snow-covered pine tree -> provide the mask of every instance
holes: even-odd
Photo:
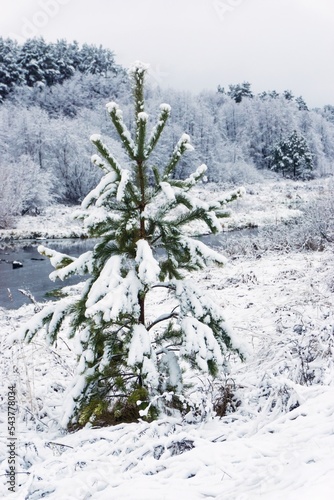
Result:
[[[75,337],[79,346],[77,375],[67,395],[63,425],[80,426],[90,421],[97,423],[122,421],[138,418],[139,414],[152,418],[159,412],[177,407],[186,410],[187,402],[182,377],[184,366],[214,375],[225,369],[226,357],[231,351],[243,356],[242,345],[226,325],[221,307],[199,291],[197,286],[187,277],[187,272],[201,269],[210,264],[224,265],[225,258],[199,241],[187,235],[186,226],[194,221],[204,221],[213,234],[221,230],[220,218],[228,216],[227,204],[242,195],[243,187],[221,199],[202,201],[190,192],[205,174],[206,166],[202,165],[185,180],[175,180],[173,174],[183,154],[193,149],[188,135],[184,134],[177,143],[167,164],[162,168],[150,164],[149,158],[160,137],[170,113],[170,105],[161,104],[157,123],[147,135],[148,116],[144,106],[144,79],[148,65],[138,62],[131,68],[135,108],[135,138],[131,135],[123,120],[122,112],[115,102],[107,103],[107,110],[129,159],[127,169],[121,166],[98,134],[90,138],[100,154],[92,156],[93,163],[103,171],[104,175],[97,187],[87,195],[77,216],[82,219],[90,237],[99,239],[93,250],[74,258],[41,246],[39,252],[49,257],[55,269],[50,278],[63,280],[73,274],[89,274],[79,297],[70,296],[49,304],[22,329],[22,338],[29,342],[44,325],[48,341],[53,345],[62,326],[67,328],[69,337]],[[162,290],[168,291],[170,307],[160,311],[156,318],[149,310],[148,294]]]
[[[297,133],[296,129],[289,137],[280,141],[274,148],[270,157],[271,169],[282,173],[284,177],[292,178],[307,179],[311,177],[311,173],[313,169],[313,158],[305,138]]]

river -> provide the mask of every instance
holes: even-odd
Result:
[[[54,282],[49,279],[49,275],[54,269],[51,265],[48,258],[40,255],[37,250],[38,245],[42,244],[57,251],[76,257],[87,251],[92,249],[96,243],[96,240],[82,239],[51,240],[36,240],[16,241],[0,248],[0,306],[9,309],[16,309],[30,302],[29,298],[22,294],[19,289],[29,291],[38,302],[41,302],[52,299],[52,292],[66,286],[76,284],[83,280],[83,278],[75,276],[68,279],[63,282],[58,279]],[[224,241],[229,233],[223,232],[216,235],[212,235],[202,236],[198,238],[210,247],[222,247]],[[245,229],[237,233],[244,236],[249,233],[253,233],[254,229]],[[14,269],[12,263],[16,261],[22,263],[22,267]]]
[[[72,285],[82,281],[82,277],[72,277],[63,282],[58,279],[54,282],[49,279],[49,275],[54,269],[51,265],[48,258],[40,255],[37,250],[38,245],[42,244],[57,251],[76,257],[82,253],[93,248],[95,240],[86,240],[75,239],[71,240],[53,240],[33,241],[31,240],[16,242],[0,249],[0,306],[9,309],[16,309],[23,305],[31,301],[19,291],[19,289],[28,290],[39,303],[52,298],[47,295],[53,291],[68,285]],[[21,262],[22,267],[13,269],[13,261]]]

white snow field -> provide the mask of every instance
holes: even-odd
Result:
[[[269,500],[329,500],[334,496],[334,280],[332,247],[330,243],[324,251],[252,254],[234,256],[223,269],[211,267],[192,276],[199,288],[224,307],[226,319],[237,334],[247,343],[249,354],[245,362],[230,358],[230,375],[217,382],[192,374],[186,374],[197,389],[193,396],[206,401],[206,418],[199,421],[177,418],[163,418],[152,423],[141,422],[101,428],[87,428],[68,434],[60,425],[66,393],[75,369],[75,341],[67,338],[65,329],[57,346],[47,346],[42,331],[29,346],[21,343],[13,345],[11,341],[19,327],[33,315],[37,305],[30,304],[15,310],[0,309],[1,392],[0,399],[1,440],[0,445],[0,496],[4,498],[35,500],[42,498],[69,500],[103,499],[170,500],[174,499]],[[16,492],[8,492],[7,388],[16,382],[18,407],[16,431]],[[214,416],[213,403],[219,396],[227,406],[227,414],[222,417]],[[153,313],[163,312],[162,295],[151,298],[150,308]],[[76,287],[71,287],[70,294],[76,294]]]
[[[231,217],[223,220],[223,230],[247,227],[251,225],[263,226],[269,224],[274,224],[298,218],[301,214],[299,209],[301,204],[305,199],[316,198],[321,190],[331,190],[331,180],[325,180],[309,182],[307,189],[302,181],[277,180],[253,185],[247,191],[247,196],[243,199],[232,204],[227,208],[232,208]],[[27,215],[14,218],[14,227],[7,229],[0,229],[0,244],[5,241],[20,239],[47,238],[73,238],[85,235],[81,221],[73,219],[74,207],[59,205],[53,205],[43,209],[40,216]],[[202,188],[196,187],[192,190],[196,195],[205,200],[209,190],[211,196],[216,196],[221,190],[221,186],[214,184],[210,184]],[[189,232],[207,231],[207,226],[194,223]]]

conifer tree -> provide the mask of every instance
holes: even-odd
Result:
[[[227,93],[227,95],[233,99],[236,103],[240,103],[241,102],[243,98],[253,98],[253,94],[251,90],[251,84],[248,82],[242,82],[244,83],[232,85],[234,84],[229,85],[229,89]]]
[[[110,422],[123,421],[143,415],[153,419],[158,412],[188,409],[183,377],[184,366],[215,376],[225,367],[226,357],[231,351],[243,356],[242,345],[226,325],[222,309],[209,298],[203,295],[188,277],[187,272],[201,269],[210,264],[224,265],[226,258],[199,241],[187,235],[185,227],[194,221],[204,221],[211,232],[216,233],[222,228],[219,219],[230,215],[226,205],[243,194],[243,187],[220,199],[203,201],[190,192],[207,171],[203,164],[185,180],[174,179],[174,172],[183,154],[193,149],[188,135],[182,134],[165,166],[151,165],[149,159],[163,131],[171,110],[169,104],[161,104],[157,123],[148,134],[148,115],[145,110],[144,95],[144,79],[148,66],[138,61],[130,70],[133,86],[135,114],[135,137],[131,135],[123,120],[122,112],[115,102],[107,103],[107,111],[129,159],[127,167],[122,167],[99,134],[90,137],[98,152],[91,161],[105,173],[100,183],[87,195],[77,216],[82,219],[89,236],[99,240],[94,249],[75,258],[41,246],[39,252],[49,257],[55,269],[49,278],[63,280],[72,274],[88,275],[79,297],[68,296],[57,302],[49,304],[22,329],[22,337],[29,342],[40,329],[45,325],[48,342],[55,343],[62,324],[68,324],[69,337],[76,337],[79,348],[77,374],[67,395],[63,425],[79,426],[89,422],[100,423],[108,417]],[[149,295],[163,290],[169,293],[168,303],[155,318],[149,310]]]
[[[291,135],[285,139],[281,140],[275,147],[270,158],[271,164],[271,169],[282,173],[284,177],[297,178],[305,179],[310,178],[313,167],[313,159],[305,138],[297,133],[297,131],[293,131]]]
[[[22,68],[18,65],[17,58],[19,50],[17,42],[10,39],[4,39],[0,36],[0,103],[2,103],[15,86],[23,82],[23,75]]]

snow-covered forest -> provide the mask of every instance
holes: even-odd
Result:
[[[333,269],[334,215],[334,105],[310,110],[301,95],[267,89],[255,96],[249,82],[216,82],[216,90],[197,95],[158,87],[146,64],[136,62],[129,72],[117,64],[110,50],[63,41],[48,45],[43,39],[30,40],[22,46],[13,41],[0,39],[0,245],[14,245],[13,240],[78,236],[98,239],[94,247],[77,258],[52,250],[44,240],[38,252],[54,266],[49,279],[65,282],[55,300],[40,303],[26,290],[27,304],[17,310],[0,308],[1,377],[4,389],[0,395],[0,420],[7,436],[7,388],[15,386],[16,401],[15,488],[9,491],[12,498],[129,499],[215,498],[232,500],[333,498],[334,344],[334,276]],[[4,470],[0,493],[8,496],[8,439],[0,441],[0,458]],[[74,274],[83,277],[80,284],[66,287],[66,278]]]
[[[0,208],[0,227],[10,227],[11,216],[35,207],[40,208],[56,201],[71,204],[79,203],[98,181],[99,173],[90,160],[93,150],[88,140],[92,132],[110,134],[110,127],[104,107],[108,99],[117,100],[128,122],[131,115],[131,102],[129,82],[125,69],[117,65],[111,52],[101,48],[71,44],[64,41],[49,45],[41,39],[27,41],[22,47],[10,40],[0,40],[0,71],[2,104],[0,108],[1,185]],[[183,132],[189,133],[197,149],[179,165],[176,175],[186,178],[196,162],[203,162],[210,166],[207,175],[208,181],[229,184],[259,181],[264,170],[271,170],[288,177],[321,177],[333,174],[334,142],[334,108],[330,104],[322,109],[309,110],[301,96],[294,97],[290,90],[279,95],[274,89],[254,96],[249,83],[228,84],[225,91],[217,81],[217,90],[196,95],[171,89],[162,91],[152,77],[145,92],[149,110],[155,110],[162,101],[168,102],[173,109],[168,129],[162,137],[154,159],[159,163],[167,147]],[[295,171],[289,167],[295,154],[302,156],[301,165]],[[126,161],[118,143],[111,138],[112,147],[122,161]],[[290,150],[286,143],[293,142],[294,133],[298,142]],[[298,141],[304,141],[304,149],[300,150]],[[25,180],[21,183],[15,182],[18,176]],[[308,154],[310,160],[308,166],[304,161]],[[280,160],[280,156],[288,158],[285,163]]]

